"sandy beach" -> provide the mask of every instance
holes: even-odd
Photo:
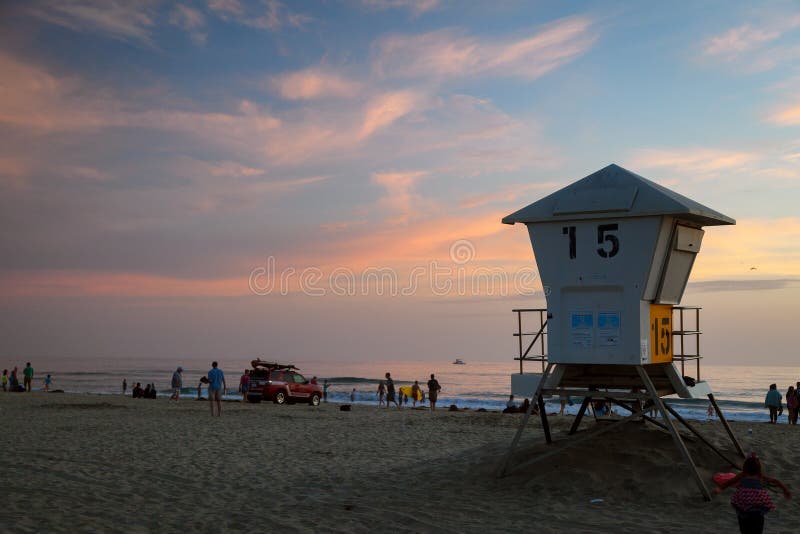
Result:
[[[33,393],[0,395],[3,494],[2,531],[180,531],[389,532],[619,532],[736,531],[736,518],[729,504],[730,492],[704,503],[668,434],[651,426],[633,424],[564,452],[535,467],[517,470],[501,480],[494,477],[495,468],[518,426],[521,415],[396,409],[357,406],[345,413],[334,403],[322,406],[225,403],[223,418],[211,418],[207,403],[188,399],[179,403],[108,396]],[[746,449],[758,450],[767,473],[795,487],[797,427],[734,423]],[[767,532],[786,532],[796,528],[798,501],[786,501],[776,492],[777,510],[767,517]],[[704,477],[729,468],[696,440],[688,444]],[[520,460],[546,448],[537,419],[532,419],[515,460]],[[700,422],[700,429],[733,456],[719,422]],[[555,444],[564,439],[573,417],[552,417]],[[581,431],[590,430],[596,423],[588,418]]]

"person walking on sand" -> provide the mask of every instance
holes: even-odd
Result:
[[[45,392],[49,392],[50,387],[52,383],[52,379],[51,374],[48,374],[43,382],[44,390]]]
[[[386,388],[385,384],[383,380],[380,380],[378,386],[377,393],[379,397],[379,406],[383,405],[385,402]],[[386,404],[388,408],[388,401]]]
[[[221,400],[227,389],[223,371],[218,368],[218,362],[214,361],[212,363],[212,368],[207,374],[209,382],[208,387],[208,392],[212,416],[214,416],[214,406],[217,405],[217,416],[221,416],[222,408]]]
[[[385,373],[386,391],[386,407],[388,408],[390,402],[394,403],[396,407],[400,408],[395,397],[395,388],[394,383],[389,372]]]
[[[770,418],[770,424],[777,424],[778,414],[779,411],[782,407],[782,398],[780,393],[778,392],[776,384],[772,383],[769,387],[769,389],[765,398],[765,407],[769,408]]]
[[[122,391],[123,397],[126,393],[127,389],[127,382],[125,378],[123,380],[122,387]]]
[[[32,382],[34,374],[34,370],[30,362],[27,362],[26,366],[23,371],[24,379],[24,385],[27,392],[31,391]]]
[[[173,373],[171,381],[172,392],[169,400],[174,400],[178,403],[182,386],[182,372],[183,370],[181,366],[178,366],[175,372]]]
[[[247,397],[250,389],[250,371],[247,369],[245,369],[243,374],[240,378],[239,390],[242,395],[242,402],[247,401]]]
[[[428,391],[428,396],[430,404],[430,410],[435,411],[437,401],[439,392],[441,389],[440,385],[434,374],[430,374],[430,379],[427,383]]]
[[[731,499],[731,504],[736,511],[741,534],[763,533],[765,514],[776,508],[765,486],[770,485],[780,487],[786,499],[791,499],[791,492],[781,481],[764,475],[762,471],[762,466],[755,453],[751,453],[744,461],[741,472],[734,477],[718,485],[714,491],[715,495],[732,485],[738,487]]]
[[[786,399],[788,414],[788,421],[790,425],[796,425],[798,417],[798,398],[797,393],[794,386],[789,386],[789,387],[786,393]]]

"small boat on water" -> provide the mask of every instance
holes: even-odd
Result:
[[[457,358],[453,363],[455,365],[465,365],[466,363],[462,360]]]

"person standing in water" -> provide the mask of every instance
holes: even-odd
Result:
[[[127,389],[127,382],[125,378],[123,380],[122,387],[122,391],[123,397],[126,393]]]

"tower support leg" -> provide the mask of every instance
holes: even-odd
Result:
[[[713,393],[709,393],[708,397],[713,407],[723,426],[731,439],[735,447],[742,458],[745,458],[745,453],[741,445],[735,436],[730,426],[716,402]]]
[[[547,416],[543,396],[540,392],[537,402],[539,409],[539,413],[542,425],[543,430],[545,435],[545,439],[548,444],[552,444],[552,439],[550,431],[549,422]]]
[[[591,401],[591,397],[584,397],[578,413],[569,431],[569,435],[573,435],[577,430],[584,415]]]
[[[636,366],[636,369],[641,379],[655,406],[659,411],[664,419],[664,423],[668,428],[678,449],[687,465],[692,473],[696,483],[701,491],[705,500],[710,501],[711,495],[698,471],[690,454],[673,423],[669,416],[669,414],[658,394],[652,381],[643,366]]]
[[[513,439],[508,451],[498,467],[497,474],[498,478],[505,475],[508,464],[513,453],[517,446],[523,432],[530,418],[534,402],[538,403],[543,389],[554,364],[549,362],[544,371],[537,387],[531,397],[531,401],[528,407],[521,423]],[[541,406],[540,408],[540,416],[546,416]]]
[[[740,466],[733,462],[711,443],[707,440],[687,421],[673,408],[668,403],[664,402],[665,407],[674,417],[698,438],[703,443],[710,448],[722,459],[736,469],[740,469]]]

